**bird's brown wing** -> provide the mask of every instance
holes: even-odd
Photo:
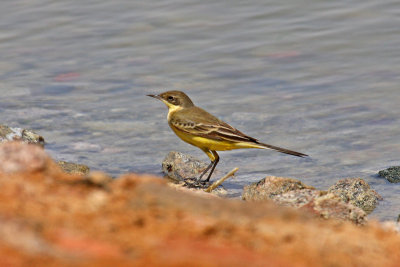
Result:
[[[197,107],[193,107],[176,112],[169,122],[176,130],[181,131],[196,136],[204,137],[210,139],[219,141],[240,142],[245,142],[254,143],[268,149],[272,149],[283,153],[301,157],[307,157],[307,155],[302,153],[279,147],[259,142],[257,139],[248,136],[226,123],[220,120],[202,109]]]
[[[226,123],[220,120],[214,116],[200,108],[196,107],[186,109],[175,113],[171,118],[169,123],[178,130],[197,136],[204,137],[209,139],[221,141],[240,142],[251,142],[258,143],[257,139],[248,136]]]

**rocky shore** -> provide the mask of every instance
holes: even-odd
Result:
[[[282,206],[288,206],[296,208],[306,212],[310,212],[317,215],[321,218],[334,218],[342,220],[348,220],[358,224],[365,224],[367,221],[367,215],[373,211],[378,204],[383,198],[375,191],[361,178],[346,178],[339,181],[327,190],[319,190],[311,186],[309,186],[296,179],[283,177],[267,176],[259,181],[244,187],[242,197],[244,201],[259,202],[272,201]],[[207,163],[201,161],[188,155],[178,152],[172,151],[167,155],[162,164],[164,174],[172,180],[186,187],[192,185],[185,180],[193,181],[192,177],[196,177],[207,167]]]
[[[225,199],[202,191],[170,186],[165,179],[141,174],[129,174],[113,179],[103,173],[93,173],[79,165],[80,172],[66,171],[69,164],[58,164],[48,156],[40,144],[19,140],[0,143],[0,251],[1,255],[0,266],[209,266],[397,266],[400,261],[400,234],[394,227],[367,220],[367,215],[382,198],[360,178],[343,179],[325,191],[315,189],[295,179],[269,176],[245,188],[242,200]],[[166,171],[175,173],[178,179],[184,179],[183,173],[169,156],[165,166]],[[178,157],[179,162],[193,164]],[[197,170],[187,170],[192,174],[196,174]],[[205,167],[199,164],[191,166]]]

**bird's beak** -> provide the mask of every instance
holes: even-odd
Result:
[[[155,98],[161,100],[161,97],[158,95],[152,95],[151,94],[147,95],[147,96]]]

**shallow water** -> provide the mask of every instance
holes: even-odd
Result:
[[[221,152],[220,171],[226,172],[236,166],[241,167],[235,178],[225,184],[234,197],[239,195],[242,186],[270,175],[300,178],[305,183],[324,189],[344,177],[362,177],[385,198],[371,216],[381,220],[395,219],[400,212],[400,187],[376,176],[377,171],[400,163],[400,84],[400,4],[395,0],[373,1],[305,1],[251,1],[244,4],[240,1],[136,1],[72,1],[2,1],[0,12],[0,110],[3,124],[34,129],[45,137],[48,151],[57,159],[79,162],[115,175],[127,172],[142,172],[161,174],[161,161],[170,150],[178,150],[208,160],[201,151],[182,142],[171,132],[166,122],[166,109],[163,104],[144,95],[175,89],[183,90],[199,105],[247,134],[265,142],[309,154],[312,160],[301,159],[265,150],[242,150]]]

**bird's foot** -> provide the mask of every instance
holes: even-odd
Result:
[[[197,178],[188,178],[183,181],[185,182],[184,186],[189,188],[204,189],[209,187],[210,183],[210,182],[205,180],[201,180]]]

